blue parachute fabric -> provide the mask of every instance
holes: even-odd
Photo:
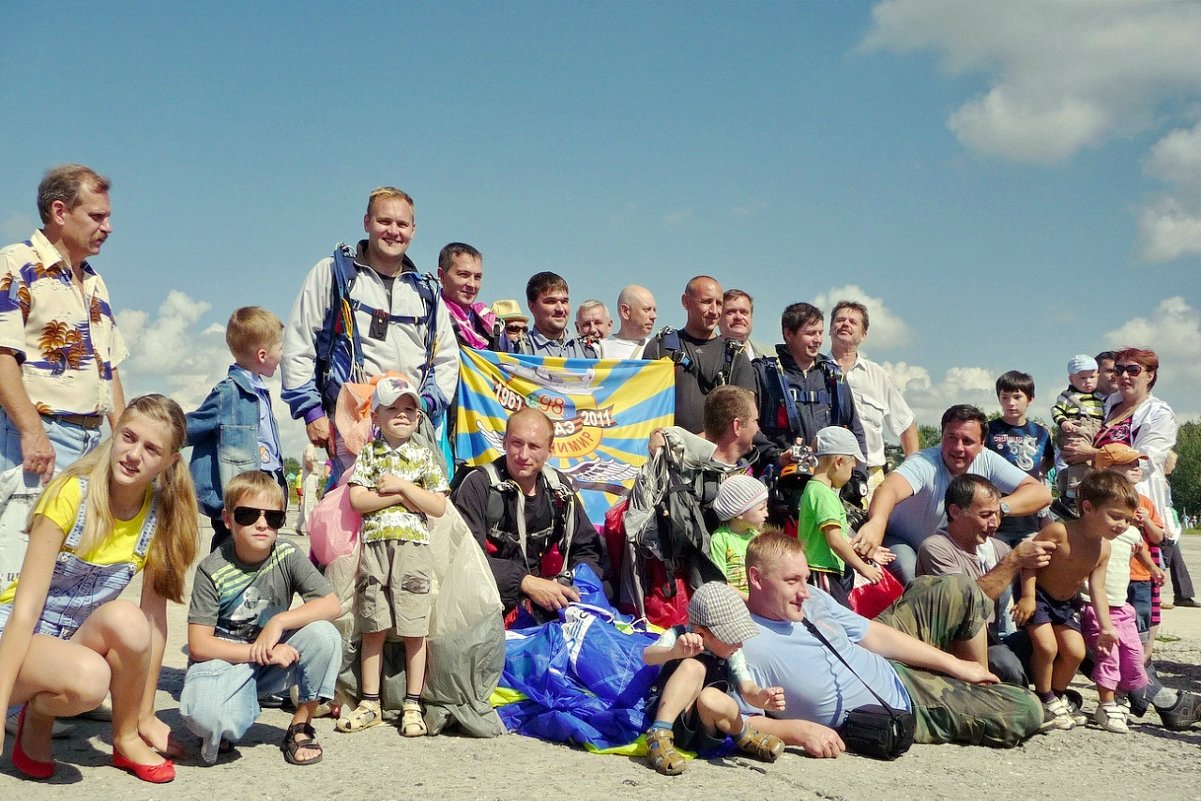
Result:
[[[598,579],[587,566],[577,567],[573,584],[581,592],[581,602],[560,611],[560,619],[539,626],[510,630],[506,641],[506,659],[500,685],[526,695],[526,699],[497,709],[510,731],[551,741],[571,743],[600,751],[625,747],[636,741],[648,723],[647,702],[659,668],[643,664],[641,651],[657,639],[657,635],[614,609],[605,598]]]

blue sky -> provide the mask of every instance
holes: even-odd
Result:
[[[135,353],[123,370],[133,391],[161,390],[195,406],[228,364],[219,330],[234,307],[255,303],[286,317],[305,272],[338,241],[359,238],[366,194],[378,184],[400,185],[416,198],[417,233],[409,254],[427,270],[446,241],[468,241],[485,252],[484,298],[520,297],[528,275],[549,268],[568,278],[574,302],[595,296],[611,304],[624,283],[643,283],[657,295],[661,323],[682,323],[679,294],[689,276],[707,272],[756,296],[756,339],[776,341],[781,308],[797,299],[829,304],[846,293],[868,298],[874,324],[864,351],[888,366],[925,423],[957,399],[994,405],[990,381],[1004,369],[1027,369],[1038,380],[1037,410],[1055,400],[1069,356],[1125,343],[1156,346],[1165,364],[1158,391],[1185,417],[1201,416],[1201,3],[955,3],[899,0],[888,3],[226,3],[182,4],[7,3],[0,15],[0,209],[3,240],[25,239],[36,223],[35,187],[46,166],[65,161],[85,162],[113,178],[114,233],[93,264],[105,276]]]

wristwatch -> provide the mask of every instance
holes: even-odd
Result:
[[[1000,504],[1000,510],[1003,515],[1010,515],[1011,511],[1010,507],[1008,503],[1003,500]]]

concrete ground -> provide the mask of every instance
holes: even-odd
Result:
[[[334,733],[331,720],[317,720],[317,732],[326,749],[323,763],[305,768],[286,765],[277,746],[289,716],[267,709],[236,752],[210,768],[188,759],[179,763],[177,779],[170,785],[149,786],[110,766],[111,742],[106,725],[80,721],[76,736],[56,742],[59,773],[47,783],[24,780],[16,774],[7,756],[0,763],[0,797],[33,801],[64,798],[82,791],[88,799],[213,801],[217,799],[510,799],[524,801],[534,798],[588,799],[689,797],[871,801],[963,799],[971,796],[1014,799],[1058,797],[1105,801],[1131,798],[1201,799],[1201,727],[1174,733],[1162,728],[1152,711],[1126,735],[1110,734],[1093,727],[1035,737],[1019,748],[1003,751],[953,746],[916,746],[897,762],[885,763],[848,755],[836,760],[815,760],[794,749],[771,766],[740,758],[692,762],[682,777],[660,777],[641,760],[599,755],[514,735],[484,741],[452,736],[405,740],[389,725],[352,735]],[[1156,650],[1159,673],[1167,685],[1201,693],[1201,609],[1166,609]],[[182,735],[177,703],[186,662],[184,651],[186,607],[172,606],[169,645],[159,692],[160,715]],[[1194,575],[1201,579],[1201,536],[1187,536],[1182,549]],[[1097,699],[1087,682],[1077,681],[1090,712]]]

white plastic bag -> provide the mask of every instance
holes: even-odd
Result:
[[[19,465],[0,474],[0,588],[7,587],[19,574],[28,544],[28,524],[30,515],[42,490],[39,477],[31,474],[32,486],[28,486],[23,468]]]

